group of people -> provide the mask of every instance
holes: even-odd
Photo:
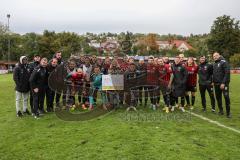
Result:
[[[70,57],[67,61],[63,61],[61,52],[57,52],[49,62],[48,59],[35,54],[33,62],[29,63],[27,56],[21,56],[19,62],[15,67],[13,76],[16,86],[16,106],[17,116],[21,117],[24,114],[32,114],[36,118],[46,112],[54,112],[54,99],[56,103],[56,107],[60,107],[60,97],[62,97],[63,107],[67,109],[74,109],[80,105],[82,109],[86,109],[93,110],[97,103],[97,98],[101,99],[102,107],[107,110],[111,104],[113,107],[126,106],[135,108],[140,105],[148,106],[155,111],[159,107],[161,96],[163,97],[164,105],[163,109],[166,113],[173,112],[177,106],[181,111],[185,112],[184,108],[188,107],[192,110],[195,103],[195,94],[197,90],[197,78],[198,81],[202,104],[203,111],[205,112],[207,107],[205,93],[207,91],[210,97],[211,103],[211,111],[215,113],[215,99],[216,97],[220,115],[224,114],[222,103],[222,95],[224,96],[226,104],[226,114],[229,119],[231,117],[230,110],[229,85],[230,81],[230,69],[227,61],[216,51],[213,55],[214,63],[209,63],[205,56],[200,56],[198,65],[195,58],[190,57],[185,60],[183,54],[177,55],[171,63],[168,57],[158,57],[148,56],[147,63],[143,57],[136,61],[134,58],[113,56],[102,58],[95,56],[89,56],[83,55],[79,57]],[[123,75],[124,79],[124,90],[102,90],[102,75]],[[66,89],[59,92],[53,87],[49,83],[54,80],[54,76],[50,77],[51,73],[56,72],[62,66],[64,66],[63,79]],[[29,93],[30,91],[30,99],[31,113],[27,110]],[[23,103],[23,110],[20,109],[20,101],[22,97]],[[46,111],[43,107],[46,98]],[[76,95],[78,98],[78,102],[76,102]],[[150,98],[150,104],[147,102]],[[180,97],[180,105],[178,102]]]

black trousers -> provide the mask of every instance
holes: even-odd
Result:
[[[209,97],[210,97],[212,109],[215,109],[215,102],[214,93],[213,86],[209,85],[199,85],[199,87],[201,98],[202,106],[205,110],[206,108],[206,98],[205,94],[206,90],[207,90]]]
[[[229,85],[225,85],[224,89],[222,90],[220,87],[220,83],[219,85],[217,84],[214,85],[216,98],[219,110],[221,112],[223,111],[222,102],[222,95],[223,95],[225,100],[226,110],[227,114],[230,114],[230,104],[229,89]]]
[[[39,110],[43,111],[44,109],[44,103],[45,93],[45,89],[38,89],[40,90],[36,93],[33,91],[32,90],[33,94],[33,112],[36,116],[37,115],[39,114],[38,111]]]
[[[49,87],[47,87],[46,92],[46,99],[47,107],[47,111],[52,111],[53,110],[53,106],[55,94],[54,90],[53,92]]]
[[[33,113],[34,112],[33,99],[33,93],[31,89],[30,91],[30,102],[31,112]]]

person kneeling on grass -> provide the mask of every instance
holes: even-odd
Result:
[[[27,108],[28,103],[28,99],[30,88],[29,80],[30,76],[30,70],[28,66],[28,61],[26,56],[21,56],[20,59],[19,64],[15,67],[13,75],[13,78],[15,82],[16,86],[15,88],[16,92],[16,109],[17,115],[18,117],[22,117],[22,113],[20,110],[20,100],[22,96],[23,104],[23,113],[26,114],[30,115],[30,113]]]
[[[102,91],[102,75],[104,74],[102,74],[99,66],[95,66],[93,69],[93,73],[94,72],[91,77],[91,84],[89,100],[90,104],[89,110],[93,110],[94,108],[94,103],[95,103],[97,102],[94,102],[94,97],[96,101],[97,98],[97,92],[100,91],[101,93],[101,95],[103,107],[104,110],[107,110],[106,106],[107,98],[105,92]]]
[[[80,87],[83,87],[83,84],[85,80],[85,74],[84,74],[82,69],[80,68],[79,67],[76,71],[70,72],[67,76],[65,80],[67,83],[67,106],[73,109],[75,109],[76,108],[75,103],[75,94]],[[85,106],[83,108],[84,110],[87,109]]]

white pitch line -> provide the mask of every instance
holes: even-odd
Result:
[[[227,129],[235,132],[240,134],[240,130],[235,129],[231,127],[229,127],[220,123],[220,122],[212,120],[203,116],[192,112],[186,111],[187,112],[195,116],[196,117],[200,118],[201,119],[210,122],[208,123],[217,124],[215,125],[219,126],[223,128],[226,128]]]

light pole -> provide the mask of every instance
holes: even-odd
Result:
[[[10,18],[10,14],[7,14],[8,22],[8,26],[7,24],[8,30],[8,69],[10,69],[10,27],[9,22]]]

